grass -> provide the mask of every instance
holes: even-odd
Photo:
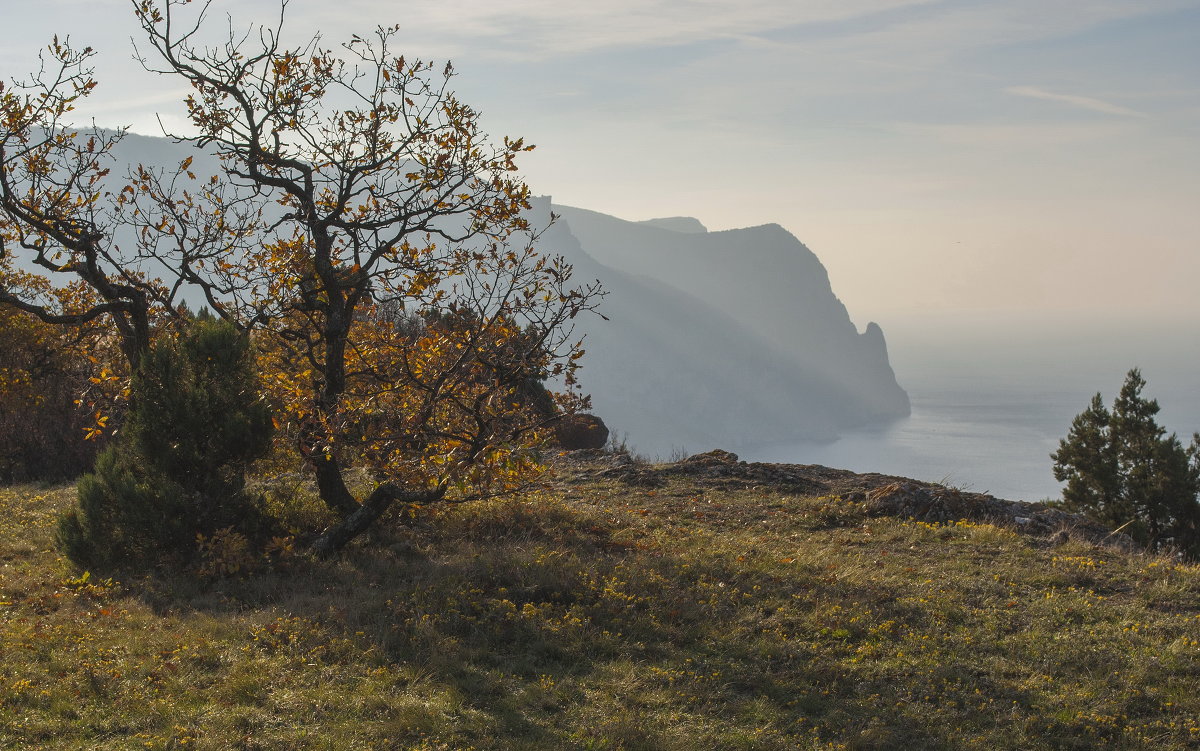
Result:
[[[56,513],[71,501],[73,489],[0,488],[0,748],[91,749],[1008,749],[1200,748],[1200,569],[1165,558],[1069,542],[1057,545],[984,523],[936,525],[864,516],[859,505],[835,498],[786,495],[767,487],[736,490],[677,475],[661,488],[632,487],[613,480],[559,481],[519,498],[427,511],[379,531],[333,562],[286,554],[237,577],[201,579],[180,573],[83,575],[56,554],[51,541]]]

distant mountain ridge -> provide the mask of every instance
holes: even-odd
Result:
[[[587,335],[583,388],[592,394],[595,410],[636,448],[649,454],[795,440],[831,440],[847,428],[909,415],[909,399],[894,378],[881,329],[873,322],[860,334],[830,287],[828,275],[813,252],[776,224],[709,233],[698,220],[684,217],[633,222],[539,199],[534,221],[542,221],[551,210],[560,217],[544,238],[547,252],[561,253],[574,263],[579,279],[599,278],[610,293],[602,308],[609,321],[589,320],[579,323]]]
[[[639,221],[638,224],[652,226],[677,232],[692,233],[705,233],[709,231],[699,220],[693,217],[665,217]]]

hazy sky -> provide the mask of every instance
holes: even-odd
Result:
[[[412,56],[454,60],[460,97],[484,112],[484,126],[495,135],[522,135],[539,146],[522,164],[532,188],[565,203],[633,219],[682,214],[696,216],[712,230],[777,221],[817,252],[856,323],[959,318],[993,314],[1077,316],[1094,312],[1200,318],[1200,3],[1192,0],[452,0],[419,3],[394,0],[291,0],[286,27],[297,37],[320,29],[331,45],[381,24],[401,24],[401,47]],[[130,60],[134,23],[125,0],[0,0],[5,26],[0,71],[7,79],[30,70],[38,47],[56,33],[101,51],[97,66],[102,82],[89,113],[102,125],[131,124],[135,131],[156,134],[155,113],[178,123],[181,93],[175,82],[143,74]],[[216,1],[213,21],[232,11],[236,26],[272,18],[276,0]]]

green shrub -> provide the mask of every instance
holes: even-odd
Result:
[[[1068,510],[1080,512],[1131,535],[1134,539],[1155,548],[1169,545],[1193,557],[1200,557],[1200,436],[1194,437],[1191,447],[1185,448],[1174,434],[1169,435],[1154,419],[1160,408],[1156,401],[1141,396],[1145,382],[1137,369],[1130,370],[1111,410],[1107,409],[1100,394],[1094,396],[1088,408],[1074,419],[1069,433],[1053,454],[1055,479],[1066,483],[1061,505]]]
[[[196,538],[226,528],[254,532],[263,524],[254,499],[245,492],[245,472],[249,465],[269,449],[272,429],[270,410],[257,394],[253,352],[249,340],[231,325],[203,315],[191,322],[184,334],[157,344],[145,357],[133,380],[129,413],[116,443],[99,455],[93,472],[79,481],[77,505],[61,520],[57,538],[68,556],[79,563],[98,564],[189,556],[195,552]]]
[[[200,503],[188,498],[180,485],[139,465],[134,457],[119,445],[109,447],[98,456],[93,472],[83,476],[78,484],[78,503],[60,521],[58,532],[59,544],[67,556],[78,563],[91,565],[159,558],[165,551],[186,552],[195,538],[190,512]]]
[[[243,488],[246,468],[269,449],[272,430],[270,410],[258,393],[251,342],[230,324],[201,315],[179,339],[153,349],[146,357],[134,382],[134,408],[124,431],[133,453],[187,489],[202,494],[214,502],[237,495]]]

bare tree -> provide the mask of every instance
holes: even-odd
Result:
[[[208,47],[197,41],[206,30],[208,2],[184,20],[185,0],[135,0],[134,8],[149,46],[141,60],[149,70],[185,79],[193,88],[185,104],[195,132],[171,136],[220,157],[223,175],[199,197],[144,169],[136,193],[154,198],[144,246],[181,278],[201,288],[219,313],[261,333],[268,381],[303,454],[313,467],[321,497],[343,520],[319,539],[317,549],[329,553],[363,530],[396,501],[419,504],[503,491],[528,480],[536,463],[535,449],[547,417],[521,397],[530,382],[556,376],[570,386],[582,349],[572,336],[571,319],[597,305],[599,286],[571,287],[571,266],[536,251],[537,234],[528,222],[529,190],[515,175],[517,155],[531,148],[518,139],[493,143],[480,131],[479,114],[449,92],[452,70],[397,56],[390,48],[395,28],[353,38],[336,53],[322,46],[319,35],[291,48],[281,42],[284,2],[277,26],[228,33],[222,43]],[[348,461],[369,461],[380,482],[361,502],[348,489],[343,474]],[[239,218],[214,234],[234,236],[243,252],[227,252],[215,241],[201,254],[186,237],[208,237],[229,206]]]
[[[116,152],[127,134],[124,129],[79,128],[70,120],[77,104],[97,87],[90,64],[92,49],[75,50],[67,40],[54,39],[36,72],[27,79],[0,85],[0,303],[38,317],[43,322],[115,334],[130,372],[150,346],[154,329],[162,320],[176,315],[181,292],[194,275],[191,268],[245,249],[244,242],[258,226],[261,203],[225,193],[226,185],[215,179],[199,187],[191,187],[190,157],[172,168],[123,165]],[[155,262],[173,244],[172,269]],[[174,201],[161,200],[167,193],[178,198]]]
[[[79,326],[107,316],[120,336],[121,350],[132,367],[150,343],[151,320],[156,303],[165,302],[164,289],[137,269],[113,242],[127,194],[113,193],[107,179],[113,164],[112,151],[124,136],[124,131],[103,131],[94,127],[82,134],[67,121],[77,102],[96,88],[88,62],[93,50],[75,51],[66,40],[54,39],[38,71],[27,80],[0,85],[0,303],[34,315],[46,323]]]

